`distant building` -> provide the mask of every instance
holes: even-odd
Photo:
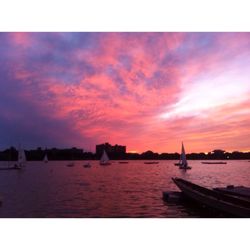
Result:
[[[97,155],[101,155],[102,154],[104,150],[109,154],[113,154],[111,155],[118,154],[125,154],[126,152],[126,146],[117,145],[117,144],[113,146],[106,142],[105,144],[96,145],[96,153]]]
[[[212,151],[210,155],[212,158],[217,159],[225,159],[226,158],[225,151],[220,149],[216,149]]]
[[[216,149],[211,152],[214,154],[224,154],[226,151],[220,149]]]
[[[212,151],[212,154],[215,156],[223,156],[225,153],[225,151],[220,149],[216,149]]]

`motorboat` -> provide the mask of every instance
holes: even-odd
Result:
[[[174,182],[187,198],[191,199],[199,204],[207,206],[228,214],[238,217],[250,217],[250,201],[242,198],[233,196],[214,190],[206,188],[180,178],[171,178]]]
[[[214,188],[214,190],[215,190],[222,193],[233,196],[240,197],[245,199],[249,199],[250,201],[250,187],[240,186],[228,185],[227,187],[221,188],[223,187]]]

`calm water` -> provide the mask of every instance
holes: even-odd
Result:
[[[198,161],[188,161],[193,168],[190,171],[184,172],[173,165],[174,161],[161,161],[156,165],[146,165],[141,161],[129,161],[129,164],[123,164],[113,161],[112,165],[104,167],[99,165],[98,161],[91,161],[92,168],[82,168],[83,162],[76,161],[74,167],[66,167],[67,162],[50,162],[46,164],[42,162],[28,162],[26,168],[21,171],[0,171],[0,193],[3,199],[3,203],[0,207],[0,217],[201,217],[200,212],[195,209],[184,204],[167,204],[162,199],[162,191],[179,190],[172,182],[171,177],[180,177],[208,187],[222,187],[230,184],[250,186],[250,162],[246,161],[228,161],[228,165],[203,165]],[[8,164],[0,161],[0,166],[5,166]]]

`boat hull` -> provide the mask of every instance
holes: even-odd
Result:
[[[179,169],[190,170],[192,168],[189,166],[185,166],[187,167],[183,166],[179,166]]]
[[[239,197],[250,200],[250,189],[249,187],[239,186],[228,186],[225,188],[215,188],[213,189],[217,191],[225,194],[234,196]]]
[[[105,166],[111,165],[111,163],[107,162],[103,163],[100,163],[100,165]]]
[[[227,164],[227,162],[200,162],[203,164]]]
[[[6,170],[21,170],[21,168],[19,167],[15,167],[14,165],[14,167],[0,168],[0,172],[2,169],[3,171]]]
[[[83,167],[86,168],[91,168],[91,165],[89,164],[84,164]]]
[[[250,217],[250,202],[239,199],[238,198],[230,197],[226,195],[197,185],[179,178],[173,178],[174,183],[178,186],[185,196],[199,203],[223,212],[229,214],[239,217]]]

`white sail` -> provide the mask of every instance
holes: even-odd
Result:
[[[18,153],[18,160],[16,164],[14,166],[15,168],[20,169],[24,167],[26,162],[26,157],[24,149],[23,149],[20,147],[19,146]]]
[[[182,141],[182,143],[181,158],[181,163],[183,166],[187,166],[188,164],[187,163],[185,151],[184,146]]]
[[[181,150],[180,159],[179,163],[175,163],[175,165],[179,166],[180,169],[184,169],[187,170],[193,168],[190,166],[188,166],[188,163],[186,157],[184,146],[183,142],[182,141],[182,146]]]
[[[105,150],[104,149],[103,154],[100,160],[100,163],[107,163],[109,160],[108,156]]]
[[[24,149],[20,148],[19,147],[18,156],[18,163],[20,164],[24,164],[26,161],[26,157]]]
[[[46,164],[48,162],[48,158],[46,153],[43,160]]]

